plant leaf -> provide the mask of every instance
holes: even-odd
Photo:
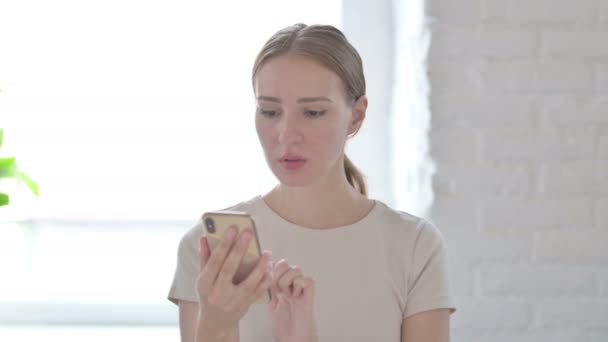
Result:
[[[22,172],[18,171],[17,174],[18,179],[19,179],[24,182],[33,193],[37,196],[39,195],[39,188],[36,182],[35,182],[26,174]]]
[[[9,203],[9,196],[7,194],[1,193],[0,194],[0,206],[8,205]]]
[[[17,171],[16,164],[16,158],[14,157],[10,157],[8,158],[0,158],[0,178],[7,177],[15,177]]]

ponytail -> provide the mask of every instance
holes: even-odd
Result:
[[[364,176],[346,155],[344,157],[344,167],[347,179],[350,185],[359,191],[362,195],[367,196],[367,187],[365,183]]]

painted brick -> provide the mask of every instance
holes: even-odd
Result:
[[[536,87],[540,90],[559,90],[569,91],[590,90],[593,88],[594,78],[592,65],[578,62],[565,62],[549,62],[539,63],[536,72]]]
[[[467,331],[460,331],[453,328],[452,335],[456,335],[459,339],[453,340],[456,342],[460,341],[465,342],[588,342],[587,337],[587,333],[583,332],[561,331],[550,331],[534,330],[503,332],[505,331],[483,332],[473,334]],[[606,340],[601,341],[605,342]]]
[[[446,161],[464,162],[469,161],[475,161],[479,160],[481,148],[480,143],[480,136],[477,130],[467,128],[453,129],[447,130],[434,128],[430,133],[430,152],[432,157]]]
[[[433,92],[439,92],[437,93],[448,92],[467,93],[481,88],[482,80],[480,70],[478,63],[460,61],[456,62],[452,61],[448,62],[444,61],[432,61],[429,65],[428,75]]]
[[[598,67],[598,77],[597,75],[598,82],[597,86],[598,90],[603,91],[608,91],[608,63],[603,63],[605,64],[600,64]]]
[[[608,24],[608,2],[604,1],[600,1],[599,4],[600,8],[598,22],[605,25]]]
[[[505,91],[523,93],[532,91],[537,92],[557,92],[591,90],[594,86],[594,69],[592,65],[573,62],[557,61],[541,62],[519,61],[495,61],[483,66],[482,74],[484,84],[489,90],[498,91]]]
[[[535,64],[527,61],[496,61],[490,64],[485,65],[482,71],[483,75],[484,86],[489,90],[510,91],[527,92],[531,90],[536,90],[535,83]]]
[[[596,212],[597,216],[597,222],[599,226],[599,228],[603,229],[608,230],[608,198],[605,197],[598,200]]]
[[[595,136],[586,129],[569,129],[549,128],[537,129],[524,127],[512,128],[508,127],[504,129],[486,130],[482,141],[483,159],[490,161],[537,161],[586,160],[595,158],[596,143]]]
[[[562,127],[567,127],[583,125],[595,126],[600,125],[608,125],[608,96],[594,96],[590,95],[584,96],[571,96],[556,96],[546,98],[545,103],[546,118],[550,124]]]
[[[463,296],[468,297],[475,295],[475,275],[477,266],[462,258],[454,258],[449,260],[449,275],[450,289],[454,296],[463,297]],[[448,239],[446,239],[450,250],[460,247]]]
[[[608,57],[608,31],[601,31],[597,30],[591,31],[576,31],[563,29],[558,31],[558,30],[543,32],[541,36],[541,55],[544,57],[591,57],[595,58]]]
[[[452,93],[436,94],[432,93],[431,98],[432,126],[460,126],[484,128],[488,127],[519,126],[534,126],[539,124],[542,116],[537,97],[522,95],[464,94],[456,94]]]
[[[481,203],[480,213],[482,228],[490,230],[499,230],[504,229],[529,231],[531,229],[551,229],[568,228],[573,226],[580,227],[593,227],[595,222],[593,206],[593,200],[585,196],[569,196],[567,197],[544,197],[531,199],[527,198],[501,198],[487,199]]]
[[[600,297],[603,297],[608,298],[608,270],[597,271],[597,282],[598,290],[597,292]]]
[[[591,342],[608,341],[607,284],[608,255],[603,250],[608,237],[608,196],[604,192],[603,166],[608,156],[608,68],[607,56],[608,0],[481,0],[477,1],[429,0],[433,15],[430,59],[432,126],[438,136],[430,136],[432,146],[436,137],[440,143],[433,156],[438,167],[433,183],[436,190],[433,218],[440,223],[449,245],[451,280],[459,295],[452,336],[454,341],[480,342],[523,341],[574,341]],[[445,146],[450,142],[459,141],[459,146]],[[532,173],[525,183],[525,173]],[[504,309],[498,303],[508,303]]]
[[[509,164],[507,165],[499,165],[487,163],[446,163],[439,161],[437,171],[434,177],[436,182],[448,185],[445,189],[449,190],[452,194],[480,195],[506,195],[529,194],[534,191],[534,187],[532,183],[532,170],[525,166]]]
[[[429,0],[427,3],[427,14],[431,17],[439,18],[441,21],[463,23],[476,22],[480,20],[480,0],[460,0],[456,1],[434,0]]]
[[[608,300],[604,299],[591,299],[587,300],[573,299],[556,299],[554,300],[543,300],[539,305],[539,321],[541,327],[555,329],[562,329],[565,327],[575,327],[579,329],[597,329],[608,330]]]
[[[514,30],[485,27],[479,27],[479,25],[455,26],[457,25],[435,25],[433,28],[433,38],[429,55],[433,58],[476,59],[487,57],[498,58],[504,59],[509,58],[534,57],[538,52],[539,42],[538,35],[527,30]]]
[[[589,333],[589,338],[590,338],[589,342],[604,342],[608,341],[608,332],[596,331]]]
[[[444,234],[449,244],[448,248],[458,254],[457,260],[467,263],[467,265],[479,265],[485,262],[502,263],[526,263],[531,261],[533,256],[534,244],[533,234],[529,232],[513,232],[491,231],[475,232],[459,231],[455,231]]]
[[[441,196],[436,198],[430,210],[431,214],[430,215],[432,221],[436,225],[447,235],[449,231],[462,232],[463,230],[470,231],[478,231],[478,207],[473,199],[462,197],[455,197]]]
[[[574,296],[579,297],[596,295],[595,274],[593,268],[575,267],[551,266],[524,264],[515,265],[511,264],[491,264],[484,267],[481,273],[481,287],[483,296],[504,297],[512,296],[533,298],[557,296]]]
[[[565,162],[543,166],[540,177],[540,189],[541,193],[554,194],[602,194],[608,195],[608,161],[577,161],[573,162]]]
[[[536,261],[540,263],[556,263],[576,265],[598,265],[604,267],[608,267],[608,249],[606,248],[608,240],[608,229],[596,230],[577,229],[573,231],[564,231],[540,232],[537,237],[536,244]],[[570,209],[566,207],[562,210],[566,212]]]
[[[604,132],[606,133],[601,134],[599,139],[598,156],[599,158],[604,160],[608,159],[608,131]]]
[[[507,1],[501,0],[482,0],[481,9],[483,19],[487,21],[514,23],[543,24],[584,23],[593,22],[598,7],[596,0],[582,0],[578,1],[564,0],[511,0]]]
[[[477,333],[509,329],[525,329],[531,326],[532,322],[532,309],[528,302],[524,300],[510,299],[486,299],[468,298],[457,298],[458,314],[453,316],[452,325],[455,330],[461,329],[465,329],[470,332]]]

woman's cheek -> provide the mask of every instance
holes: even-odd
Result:
[[[258,134],[259,139],[261,143],[264,148],[265,149],[271,146],[272,138],[273,140],[271,127],[267,125],[260,123],[256,123],[256,126]]]

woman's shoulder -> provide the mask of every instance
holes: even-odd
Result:
[[[253,197],[248,199],[237,202],[227,207],[221,209],[217,209],[220,211],[232,211],[251,212],[259,203],[262,199],[261,195],[257,195]]]
[[[397,239],[404,238],[411,241],[415,241],[421,238],[421,237],[442,240],[441,231],[429,220],[406,211],[397,209],[377,200],[378,210],[379,214],[376,216],[377,224],[382,227],[386,234],[393,236]]]

